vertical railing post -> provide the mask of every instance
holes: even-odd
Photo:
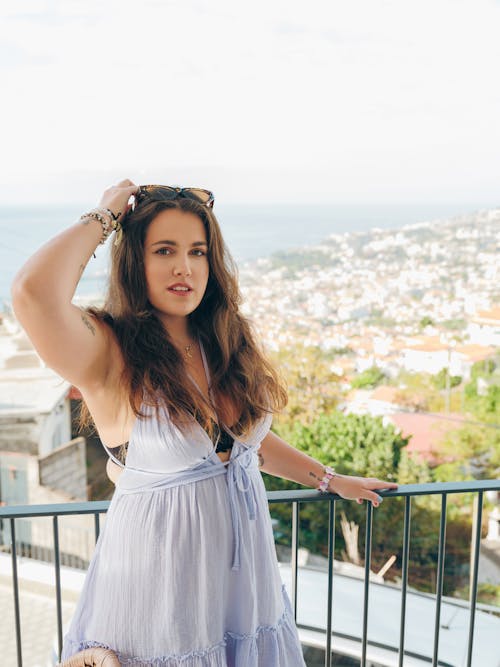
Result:
[[[95,542],[97,543],[100,532],[100,516],[99,512],[95,512],[94,517],[95,537]]]
[[[295,621],[297,618],[297,592],[298,570],[298,544],[299,522],[299,502],[297,501],[292,502],[292,533],[291,556],[292,580],[292,602]]]
[[[56,587],[56,603],[57,623],[58,645],[58,660],[60,660],[62,651],[62,611],[61,594],[60,571],[60,549],[59,542],[58,519],[58,515],[53,515],[53,530],[54,552],[55,581]]]
[[[366,667],[367,638],[368,616],[369,590],[371,563],[372,524],[373,509],[371,502],[367,501],[366,520],[365,545],[365,562],[364,585],[363,617],[362,640],[362,646],[361,667]]]
[[[11,550],[12,562],[13,584],[15,619],[16,640],[17,656],[17,663],[18,667],[22,667],[22,651],[21,630],[20,615],[19,592],[19,584],[17,566],[17,552],[16,545],[15,522],[15,518],[10,518],[11,536]]]
[[[436,591],[436,603],[435,624],[432,667],[438,667],[438,662],[440,623],[440,617],[442,596],[444,569],[446,526],[447,494],[443,493],[441,497],[441,507],[440,524],[438,554],[437,576]]]
[[[328,583],[327,606],[326,648],[325,655],[325,667],[331,667],[331,648],[332,626],[332,612],[333,590],[333,573],[334,559],[335,537],[335,500],[329,500],[329,518],[328,541]]]
[[[479,490],[477,498],[477,508],[475,520],[474,553],[473,551],[473,565],[472,584],[470,592],[470,613],[469,632],[467,658],[467,667],[471,667],[474,632],[475,614],[477,598],[478,569],[480,553],[481,527],[482,519],[483,492]]]
[[[411,513],[411,496],[405,496],[404,528],[403,543],[402,567],[401,609],[400,628],[399,656],[398,667],[404,667],[405,626],[406,620],[407,583],[408,579],[409,545]]]

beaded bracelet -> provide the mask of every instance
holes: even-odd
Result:
[[[104,244],[108,237],[114,229],[116,229],[118,223],[116,221],[118,216],[115,217],[109,209],[101,208],[95,208],[79,217],[79,222],[84,222],[90,219],[96,219],[102,224],[103,232],[100,242],[100,244]]]
[[[329,466],[323,466],[326,472],[320,483],[318,490],[322,493],[327,492],[329,482],[335,475],[335,469]]]

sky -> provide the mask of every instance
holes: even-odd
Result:
[[[106,187],[126,177],[138,184],[158,183],[209,188],[224,202],[315,203],[462,203],[487,208],[500,205],[500,87],[497,83],[500,59],[500,2],[496,0],[303,0],[254,0],[244,3],[233,0],[108,0],[2,0],[0,7],[0,125],[1,129],[0,204],[96,202]]]

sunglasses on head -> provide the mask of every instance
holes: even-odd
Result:
[[[214,202],[214,196],[212,192],[204,189],[196,188],[186,188],[158,185],[145,185],[140,187],[139,191],[135,196],[135,202],[136,206],[146,201],[165,201],[174,199],[181,197],[192,199],[210,208],[213,208]]]

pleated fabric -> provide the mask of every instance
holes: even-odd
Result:
[[[209,437],[197,423],[182,433],[172,425],[160,427],[154,413],[135,424],[124,468],[119,479],[92,557],[79,600],[63,644],[62,661],[85,648],[99,646],[115,650],[121,664],[143,667],[306,667],[289,597],[280,577],[265,487],[258,466],[257,451],[271,424],[272,416],[268,413],[245,442],[235,438],[229,461],[223,463],[212,448]],[[169,454],[177,446],[186,451],[186,468],[180,469],[179,449],[173,461]]]

